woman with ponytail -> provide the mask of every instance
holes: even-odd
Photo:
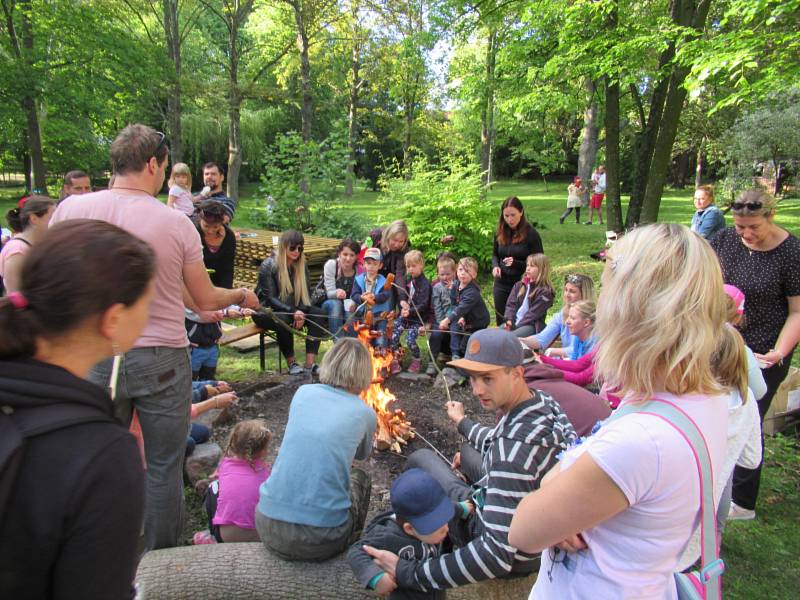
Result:
[[[0,532],[0,598],[74,597],[83,599],[131,598],[138,555],[137,546],[143,515],[143,470],[135,440],[113,417],[113,405],[108,391],[85,380],[93,364],[129,350],[145,325],[153,292],[154,254],[146,243],[113,225],[97,220],[78,219],[55,224],[27,254],[20,273],[19,289],[0,299],[0,436],[0,492]],[[17,443],[15,455],[7,450]],[[24,437],[34,429],[39,435]]]
[[[7,294],[17,290],[19,286],[19,276],[24,256],[29,250],[43,235],[47,230],[50,217],[55,207],[55,203],[50,198],[35,195],[22,198],[16,207],[8,211],[7,220],[10,227],[15,234],[2,248],[0,252],[0,276]]]

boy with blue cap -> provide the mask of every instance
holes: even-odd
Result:
[[[392,509],[376,516],[366,528],[362,538],[348,550],[347,559],[356,577],[361,584],[382,596],[391,593],[390,600],[431,599],[445,599],[445,590],[422,591],[410,589],[396,589],[396,582],[392,576],[382,570],[363,549],[364,545],[391,551],[404,558],[420,560],[436,557],[449,550],[448,534],[450,521],[456,513],[464,515],[466,509],[450,500],[441,485],[430,475],[422,469],[412,468],[401,474],[393,483],[390,490],[390,498]]]

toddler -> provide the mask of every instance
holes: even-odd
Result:
[[[270,466],[265,462],[272,434],[262,419],[241,421],[233,428],[222,460],[218,468],[218,480],[211,483],[207,491],[204,503],[208,514],[212,538],[205,532],[197,532],[194,543],[243,542],[260,541],[255,525],[255,508],[259,498],[259,486],[270,476]]]
[[[488,327],[490,319],[489,312],[481,295],[480,289],[476,281],[478,264],[474,258],[464,257],[458,263],[456,274],[459,283],[451,288],[451,307],[446,318],[439,323],[439,329],[450,331],[450,345],[452,360],[456,360],[462,358],[465,352],[468,338],[472,332]]]
[[[351,298],[357,306],[365,303],[364,307],[359,307],[355,318],[363,318],[366,323],[372,322],[371,329],[381,332],[381,336],[373,344],[379,347],[385,347],[389,344],[384,335],[387,325],[386,313],[392,310],[392,291],[383,289],[387,279],[379,273],[382,265],[382,254],[380,249],[375,247],[366,249],[364,256],[364,266],[365,272],[357,275],[354,280],[352,289]],[[371,309],[371,317],[367,316]]]
[[[430,475],[421,469],[413,468],[402,473],[393,483],[390,490],[390,500],[392,509],[376,516],[365,529],[362,539],[354,544],[348,552],[347,559],[359,583],[381,596],[388,596],[390,600],[413,599],[442,599],[446,598],[444,590],[432,590],[425,592],[409,589],[397,589],[395,581],[378,567],[363,548],[368,546],[397,553],[401,558],[421,561],[439,556],[450,549],[448,540],[449,522],[457,512],[461,517],[469,510],[462,504],[457,505],[449,499],[441,485]]]
[[[455,257],[450,252],[443,252],[437,260],[437,273],[438,281],[433,285],[432,294],[433,323],[429,341],[429,346],[432,352],[432,358],[426,370],[426,374],[430,376],[436,376],[436,367],[434,362],[442,348],[449,349],[450,338],[448,330],[439,329],[439,323],[446,318],[451,306],[451,300],[450,295],[454,282],[456,267]]]
[[[404,331],[407,331],[407,343],[412,359],[407,371],[418,374],[421,365],[420,350],[417,341],[418,334],[423,331],[429,318],[431,295],[431,287],[430,283],[424,274],[424,255],[418,250],[411,250],[404,256],[406,272],[406,287],[408,308],[401,308],[400,316],[395,322],[392,343],[393,350],[398,350],[400,345],[400,339]],[[401,370],[398,358],[394,358],[391,365],[391,373],[397,373]]]
[[[168,195],[167,206],[179,210],[191,218],[195,211],[195,202],[205,199],[210,192],[210,188],[204,188],[202,193],[196,196],[192,196],[191,191],[192,180],[190,168],[184,163],[176,163],[173,167],[168,182],[169,190]]]

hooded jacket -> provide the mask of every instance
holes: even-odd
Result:
[[[612,413],[607,401],[580,386],[564,380],[565,373],[555,367],[545,364],[531,363],[525,366],[524,378],[529,387],[533,390],[540,390],[550,395],[561,407],[577,433],[581,437],[590,435],[592,429],[598,421],[606,419]]]
[[[542,478],[557,462],[558,455],[576,439],[575,431],[558,405],[546,393],[534,392],[533,397],[518,404],[493,427],[485,427],[467,418],[461,420],[457,429],[482,456],[484,477],[473,486],[475,536],[468,544],[442,556],[423,561],[400,558],[396,570],[398,586],[423,590],[444,589],[512,574],[527,575],[539,566],[537,555],[526,553],[511,546],[508,540],[508,531],[514,511],[524,496],[539,488]]]
[[[30,359],[0,360],[0,404],[6,413],[28,411],[57,404],[74,405],[83,414],[96,410],[99,421],[79,423],[26,439],[20,465],[0,523],[0,597],[16,599],[63,598],[87,599],[131,598],[137,562],[137,543],[142,521],[144,498],[142,463],[133,436],[113,419],[113,406],[107,393],[101,388],[77,377],[59,367]]]

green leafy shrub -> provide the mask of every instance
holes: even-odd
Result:
[[[323,141],[304,141],[299,133],[291,132],[279,136],[267,155],[259,191],[263,199],[259,202],[261,206],[253,211],[252,219],[263,227],[276,230],[296,229],[303,232],[338,237],[345,235],[356,235],[355,230],[363,231],[365,226],[358,216],[344,213],[341,209],[332,209],[331,205],[338,197],[337,185],[344,181],[349,157],[345,135],[336,129]]]
[[[408,226],[413,246],[425,253],[427,264],[426,273],[435,274],[435,258],[442,251],[449,250],[458,257],[471,256],[478,261],[483,275],[491,266],[492,244],[497,216],[497,206],[483,198],[479,167],[451,157],[439,167],[433,167],[423,158],[417,158],[407,174],[396,172],[394,176],[382,177],[380,181],[382,189],[381,202],[393,207],[398,218],[403,218]],[[446,236],[453,236],[453,241],[445,245],[441,240]]]

